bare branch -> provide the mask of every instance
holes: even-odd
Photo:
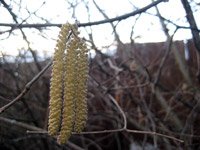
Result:
[[[28,82],[22,92],[14,99],[10,102],[4,106],[0,108],[0,114],[2,113],[11,106],[21,99],[30,89],[33,84],[34,83],[42,76],[47,69],[51,66],[52,62],[52,61],[48,63],[35,77],[29,82]]]
[[[181,0],[186,13],[186,17],[191,27],[191,28],[196,29],[196,30],[191,30],[193,37],[193,41],[194,39],[195,46],[200,54],[200,40],[199,31],[196,31],[198,29],[194,18],[192,10],[188,1],[189,0]]]
[[[108,19],[97,21],[93,22],[83,23],[78,24],[79,27],[83,27],[97,25],[108,23],[114,22],[116,21],[120,21],[136,15],[142,13],[155,6],[162,2],[164,2],[164,0],[158,0],[142,8],[137,10],[130,13],[125,14],[120,16]],[[42,24],[14,24],[4,23],[0,23],[0,26],[9,27],[14,28],[12,29],[27,28],[36,28],[53,27],[61,27],[62,24],[48,24],[50,23]]]
[[[28,130],[35,131],[40,131],[40,132],[44,130],[42,129],[37,127],[24,123],[11,119],[6,118],[4,117],[0,117],[0,121],[3,122],[5,122],[10,124],[14,126],[15,126],[15,125]]]

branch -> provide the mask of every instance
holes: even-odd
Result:
[[[17,15],[13,13],[12,9],[10,7],[4,0],[0,0],[0,1],[10,14],[15,22],[18,23],[17,19]]]
[[[79,134],[83,135],[86,134],[98,134],[107,133],[118,132],[125,131],[131,133],[144,134],[155,135],[171,139],[177,141],[181,143],[185,142],[184,141],[171,136],[166,135],[159,133],[148,131],[131,130],[130,129],[122,128],[123,129],[108,130],[98,131],[84,132],[78,133]],[[32,132],[33,134],[36,133],[47,134],[47,130],[46,132],[44,129],[33,126],[25,123],[19,122],[15,120],[10,119],[2,117],[0,117],[0,121],[2,121],[8,123],[12,125],[15,125],[21,127],[25,129],[28,129],[27,133],[31,134]],[[72,143],[68,141],[68,144],[74,144]],[[76,134],[78,134],[77,133],[75,133],[72,134]],[[34,132],[35,131],[37,132]]]
[[[130,13],[125,14],[117,17],[103,20],[93,22],[83,23],[79,23],[78,25],[79,27],[83,27],[97,25],[108,23],[111,23],[116,21],[120,21],[136,15],[142,13],[155,6],[162,2],[166,1],[164,0],[158,0],[142,8],[137,10]],[[0,26],[9,27],[13,28],[11,29],[27,28],[36,28],[53,27],[61,27],[62,24],[47,24],[49,23],[43,24],[14,24],[4,23],[0,23]]]
[[[164,0],[159,0],[157,1],[156,1],[142,8],[130,13],[122,15],[118,17],[108,19],[100,21],[95,22],[85,23],[80,24],[80,26],[88,26],[101,24],[110,23],[116,21],[120,21],[128,18],[132,16],[134,16],[138,14],[142,13],[151,8],[157,5],[162,2],[164,2]]]
[[[37,127],[24,123],[18,121],[13,119],[9,119],[4,117],[0,117],[0,122],[5,122],[11,124],[9,125],[14,125],[15,127],[15,125],[28,130],[35,131],[43,131],[43,129]]]
[[[0,121],[3,122],[7,123],[13,126],[17,126],[21,128],[29,130],[26,132],[31,131],[37,131],[41,133],[43,133],[47,135],[46,133],[47,133],[44,129],[33,126],[26,123],[20,122],[16,120],[3,117],[0,117]],[[73,143],[69,141],[68,141],[67,145],[68,145],[74,149],[77,150],[83,150],[82,148],[77,145],[76,145]],[[25,136],[25,137],[21,139],[21,140],[29,138],[27,137],[29,136]],[[41,138],[41,136],[40,134],[39,137],[36,138]],[[59,144],[58,146],[60,146]]]
[[[109,130],[93,131],[89,131],[78,133],[72,132],[73,135],[77,135],[81,134],[79,135],[96,134],[110,133],[119,132],[124,132],[122,131],[129,133],[145,134],[150,135],[154,135],[166,138],[182,143],[184,142],[183,140],[176,138],[172,136],[159,133],[152,131],[146,131],[136,130],[128,129],[127,126],[127,120],[126,116],[124,112],[117,102],[113,97],[113,96],[107,93],[106,94],[112,102],[117,108],[123,119],[123,127],[121,128]],[[47,134],[49,133],[45,130],[30,130],[32,131],[27,131],[27,133],[32,134],[39,134],[37,133],[43,134]],[[100,85],[103,90],[106,91],[107,91],[107,88],[101,85]],[[98,85],[100,84],[94,80],[95,81],[94,83]]]
[[[192,30],[198,32],[200,32],[200,29],[189,26],[185,26],[177,24],[171,20],[164,17],[160,15],[156,14],[157,15],[148,12],[144,12],[147,14],[153,16],[155,16],[162,20],[171,24],[177,28],[178,29],[184,29],[189,30],[187,29]]]
[[[22,92],[15,98],[9,103],[0,108],[0,114],[2,113],[7,109],[18,101],[29,91],[31,87],[39,78],[40,77],[41,77],[48,68],[52,65],[52,61],[50,61],[35,77],[29,82],[26,84]],[[68,41],[71,36],[72,32],[70,32],[67,39]]]
[[[186,17],[189,23],[191,28],[196,29],[198,29],[194,18],[192,10],[188,1],[186,0],[181,0],[182,3],[186,13]],[[200,54],[200,40],[199,31],[195,30],[191,30],[195,46],[197,49]]]
[[[2,113],[11,106],[21,99],[30,89],[34,82],[36,82],[43,74],[51,65],[52,63],[52,61],[50,62],[36,75],[31,81],[27,83],[22,92],[14,99],[9,103],[0,108],[0,114]]]
[[[116,41],[119,43],[122,43],[118,34],[116,30],[116,27],[118,25],[115,26],[112,21],[111,23],[110,23],[114,33]],[[99,12],[103,15],[105,19],[109,19],[109,18],[106,14],[105,12],[104,14],[104,12],[97,4],[95,0],[93,0],[94,5],[95,5]]]

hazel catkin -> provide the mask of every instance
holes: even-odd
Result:
[[[67,50],[65,58],[65,68],[64,85],[64,93],[63,102],[62,121],[60,133],[58,138],[58,142],[62,144],[66,143],[66,142],[70,136],[73,129],[74,120],[75,116],[75,108],[74,110],[75,104],[75,87],[76,67],[76,50],[78,46],[74,39],[74,36],[72,35],[67,47]]]
[[[87,91],[87,86],[88,64],[88,58],[87,53],[88,51],[86,45],[82,39],[78,37],[78,27],[74,25],[67,24],[62,26],[57,43],[54,56],[52,74],[51,80],[49,109],[50,109],[49,115],[48,130],[49,134],[55,136],[53,135],[58,135],[57,140],[59,144],[65,144],[69,138],[73,131],[80,133],[83,129],[86,123],[87,115],[87,103],[86,99]]]
[[[54,54],[53,62],[51,79],[50,86],[50,93],[49,112],[48,129],[48,133],[53,136],[56,135],[59,129],[61,120],[61,116],[62,100],[62,88],[63,70],[63,59],[66,46],[67,37],[70,29],[69,28],[67,24],[61,27],[61,30],[58,37],[57,43]]]
[[[87,103],[86,99],[87,93],[87,86],[88,64],[88,60],[87,53],[88,51],[86,46],[84,42],[83,42],[80,38],[78,42],[79,44],[78,54],[77,65],[77,74],[76,78],[77,82],[77,86],[76,90],[77,90],[76,94],[77,94],[76,96],[75,119],[74,131],[80,133],[83,129],[86,123],[87,117]]]

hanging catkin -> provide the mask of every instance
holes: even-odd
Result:
[[[78,53],[77,66],[77,74],[76,78],[77,82],[76,94],[75,113],[75,120],[74,131],[79,133],[80,132],[82,131],[86,123],[87,117],[87,103],[86,99],[87,89],[88,63],[88,58],[87,53],[88,51],[86,46],[84,42],[80,39],[78,39],[79,45]]]
[[[73,129],[73,127],[75,116],[75,105],[76,95],[75,91],[76,73],[76,64],[77,54],[78,44],[73,34],[72,34],[71,38],[69,42],[66,51],[67,49],[65,60],[65,68],[64,85],[64,97],[63,106],[62,119],[61,130],[58,138],[58,142],[62,144],[66,142],[70,136]]]
[[[80,133],[83,129],[86,123],[87,115],[87,100],[86,102],[87,89],[88,62],[87,52],[88,52],[86,45],[82,39],[78,37],[78,30],[77,26],[67,24],[62,27],[59,35],[59,39],[55,51],[52,74],[50,93],[50,105],[49,122],[48,131],[50,135],[58,135],[57,141],[61,144],[65,144],[69,138],[73,131]],[[69,34],[71,35],[68,40]]]
[[[50,96],[49,109],[49,113],[48,130],[49,134],[53,136],[56,135],[59,129],[61,120],[62,99],[62,91],[63,73],[63,69],[64,61],[63,63],[64,54],[66,47],[66,43],[68,35],[70,29],[68,25],[66,24],[61,27],[61,31],[60,31],[55,50],[54,55],[53,62],[51,79],[50,86]]]

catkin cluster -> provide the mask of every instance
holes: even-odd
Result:
[[[57,136],[57,139],[60,144],[66,143],[70,136],[73,131],[78,133],[82,131],[85,125],[87,117],[87,103],[86,99],[87,91],[88,62],[87,52],[88,52],[85,42],[82,39],[78,37],[78,33],[77,28],[75,25],[66,24],[61,27],[61,29],[55,50],[53,61],[52,76],[51,75],[50,92],[49,114],[48,129],[48,133],[53,136]]]

